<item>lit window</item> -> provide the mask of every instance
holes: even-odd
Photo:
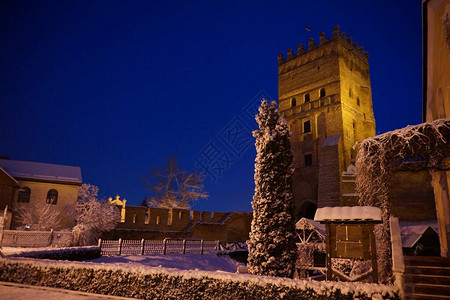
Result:
[[[137,223],[136,222],[136,218],[137,220],[136,214],[133,214],[133,224]]]
[[[28,203],[30,201],[30,197],[31,191],[28,187],[23,187],[22,189],[21,187],[18,198],[18,202]]]
[[[145,224],[149,224],[149,213],[147,213],[149,212],[145,213]]]
[[[179,219],[182,219],[182,212],[180,211],[178,215]]]
[[[323,88],[321,88],[319,92],[320,99],[321,98],[326,96],[326,94],[325,89]]]
[[[156,218],[156,225],[159,225],[160,223],[160,218],[158,215]]]
[[[296,98],[292,98],[291,103],[291,107],[295,107],[296,105]]]
[[[304,95],[305,103],[310,102],[310,94],[308,93]]]
[[[46,202],[48,204],[56,205],[57,204],[58,196],[58,192],[54,189],[52,189],[48,191]]]
[[[311,124],[309,120],[307,122],[306,120],[303,124],[303,133],[307,133],[311,132]]]
[[[357,105],[360,106],[360,100],[357,96]]]
[[[305,166],[305,167],[312,166],[312,154],[307,154],[304,156]]]

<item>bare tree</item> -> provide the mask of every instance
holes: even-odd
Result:
[[[207,192],[203,191],[204,185],[203,186],[204,177],[201,173],[194,171],[190,172],[179,168],[177,160],[172,155],[162,170],[153,170],[151,178],[144,178],[144,181],[149,189],[152,193],[152,196],[148,202],[150,207],[171,208],[190,209],[192,204],[201,199],[206,199],[208,196]]]
[[[100,236],[101,232],[114,229],[116,225],[120,220],[120,212],[114,205],[105,200],[97,200],[98,191],[98,187],[90,184],[83,184],[79,189],[79,200],[75,208],[76,212],[76,216],[75,217],[77,224],[73,229],[73,239],[72,244],[77,245],[85,245],[94,244]]]
[[[22,204],[18,206],[14,209],[14,216],[16,224],[17,223],[21,225],[17,228],[22,230],[26,229],[39,231],[43,231],[53,229],[62,229],[61,218],[61,213],[59,209],[52,205],[41,202],[43,203],[36,204],[32,203]]]

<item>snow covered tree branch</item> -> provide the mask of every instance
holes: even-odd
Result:
[[[448,169],[444,162],[445,157],[450,154],[450,119],[441,119],[430,122],[404,128],[366,139],[359,143],[356,161],[356,189],[360,197],[360,204],[380,207],[382,209],[383,225],[377,226],[376,231],[377,238],[381,243],[378,253],[380,269],[380,279],[384,282],[388,282],[391,275],[391,253],[389,227],[390,203],[388,198],[389,190],[388,184],[393,175],[407,164],[414,163],[422,164],[425,169]]]
[[[280,118],[275,101],[268,104],[266,100],[263,100],[256,118],[260,128],[252,133],[256,138],[256,148],[257,152],[255,168],[255,192],[252,203],[253,211],[253,217],[248,245],[249,250],[248,265],[249,272],[253,274],[286,277],[293,277],[298,250],[295,243],[295,231],[294,204],[292,192],[292,163],[293,159],[288,128],[284,119]]]
[[[17,229],[26,229],[40,231],[44,231],[54,229],[62,229],[61,220],[61,213],[59,209],[53,205],[42,202],[38,204],[29,203],[23,204],[19,204],[14,210],[14,214],[15,222],[16,222],[22,225]]]
[[[112,204],[107,201],[97,199],[98,191],[98,187],[88,184],[83,184],[79,189],[79,200],[75,207],[76,213],[75,217],[77,224],[73,229],[73,245],[86,245],[95,244],[97,240],[100,236],[101,232],[114,229],[116,225],[120,220],[121,216],[119,210]]]

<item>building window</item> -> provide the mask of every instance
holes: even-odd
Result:
[[[360,100],[357,96],[357,101],[356,101],[358,106],[360,106]]]
[[[24,187],[20,189],[18,198],[18,202],[28,203],[30,200],[31,191],[30,188],[26,187]]]
[[[48,204],[56,205],[57,203],[58,198],[58,194],[57,190],[53,189],[52,189],[48,191],[46,202]]]
[[[326,96],[326,94],[325,89],[323,88],[321,88],[319,92],[320,99],[321,98]]]
[[[305,104],[306,103],[310,102],[310,94],[308,93],[304,95]]]
[[[303,124],[303,133],[307,133],[311,132],[311,123],[308,119],[308,121],[305,121]]]
[[[296,98],[292,98],[291,103],[291,107],[295,107],[296,105]]]
[[[156,218],[156,225],[159,225],[160,223],[160,218],[158,215]]]
[[[144,220],[145,224],[149,224],[149,213],[147,213],[149,212],[145,213],[145,222]]]
[[[305,167],[312,166],[312,154],[306,154],[304,157],[305,163]]]
[[[178,214],[178,218],[181,219],[182,219],[182,214],[181,210]]]
[[[133,214],[133,224],[135,224],[137,220],[137,218],[136,214]]]
[[[349,92],[349,97],[352,98],[353,97],[352,90],[350,87]]]

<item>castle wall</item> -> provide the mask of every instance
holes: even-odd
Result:
[[[151,208],[147,208],[139,206],[125,206],[125,220],[117,225],[116,229],[102,234],[102,237],[106,239],[149,239],[160,240],[166,238],[197,238],[207,240],[236,240],[240,241],[247,240],[250,229],[252,214],[244,212],[234,212],[228,213],[203,211],[204,212],[179,209]],[[118,205],[119,209],[123,207]]]

